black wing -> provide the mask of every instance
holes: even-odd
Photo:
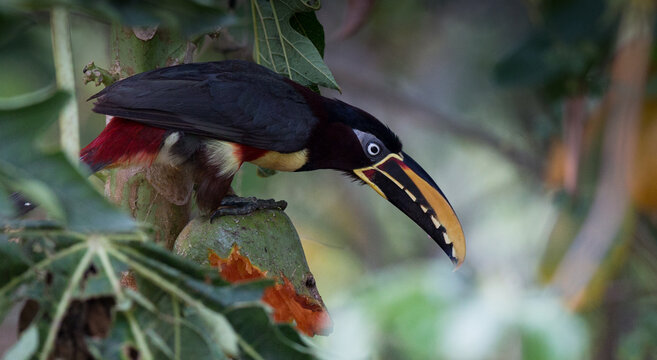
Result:
[[[92,97],[97,99],[93,110],[98,113],[125,118],[151,126],[180,131],[207,137],[239,143],[254,147],[282,152],[293,152],[303,149],[317,120],[303,95],[299,93],[291,82],[282,76],[254,63],[233,60],[219,62],[195,63],[163,68],[138,74],[113,84]],[[308,91],[313,96],[322,97]]]

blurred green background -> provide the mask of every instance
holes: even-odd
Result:
[[[308,261],[335,325],[333,335],[313,340],[328,359],[657,359],[657,130],[654,71],[656,48],[652,42],[655,20],[651,1],[467,0],[351,1],[325,1],[317,15],[326,32],[325,59],[343,92],[321,90],[325,96],[335,97],[371,112],[398,133],[406,149],[437,181],[460,217],[469,249],[465,263],[456,273],[438,247],[420,229],[379,196],[333,172],[283,173],[264,179],[257,176],[255,167],[246,165],[233,182],[239,195],[288,200],[287,212],[300,233]],[[2,13],[0,34],[16,33],[0,54],[0,97],[7,98],[55,85],[47,12],[24,16]],[[73,11],[71,22],[82,144],[90,142],[104,127],[104,116],[92,113],[85,99],[101,89],[91,83],[83,85],[82,68],[90,62],[109,69],[109,24]],[[237,43],[249,48],[252,43],[247,16],[228,29]],[[226,58],[217,44],[208,46],[196,61]],[[345,36],[345,23],[363,23],[355,35]],[[613,207],[604,201],[605,194],[621,194]],[[591,236],[585,229],[612,229],[599,236]],[[52,147],[57,143],[56,129],[52,129]],[[626,168],[613,166],[618,163],[633,165]],[[643,41],[649,48],[632,46]]]

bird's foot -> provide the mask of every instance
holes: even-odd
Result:
[[[277,210],[284,210],[287,206],[287,202],[283,200],[279,201],[276,201],[272,199],[265,200],[252,197],[227,196],[222,200],[220,208],[213,212],[210,217],[210,223],[217,217],[228,215],[246,215],[258,210],[268,209]]]

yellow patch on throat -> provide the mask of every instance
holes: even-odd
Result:
[[[283,153],[272,151],[268,151],[262,156],[250,162],[258,166],[272,170],[283,171],[296,171],[308,162],[308,153],[307,148],[293,153]]]

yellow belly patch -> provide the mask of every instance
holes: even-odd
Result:
[[[264,168],[280,171],[295,171],[302,167],[308,161],[308,151],[306,149],[292,153],[281,153],[273,151],[269,151],[257,159],[250,162]]]

